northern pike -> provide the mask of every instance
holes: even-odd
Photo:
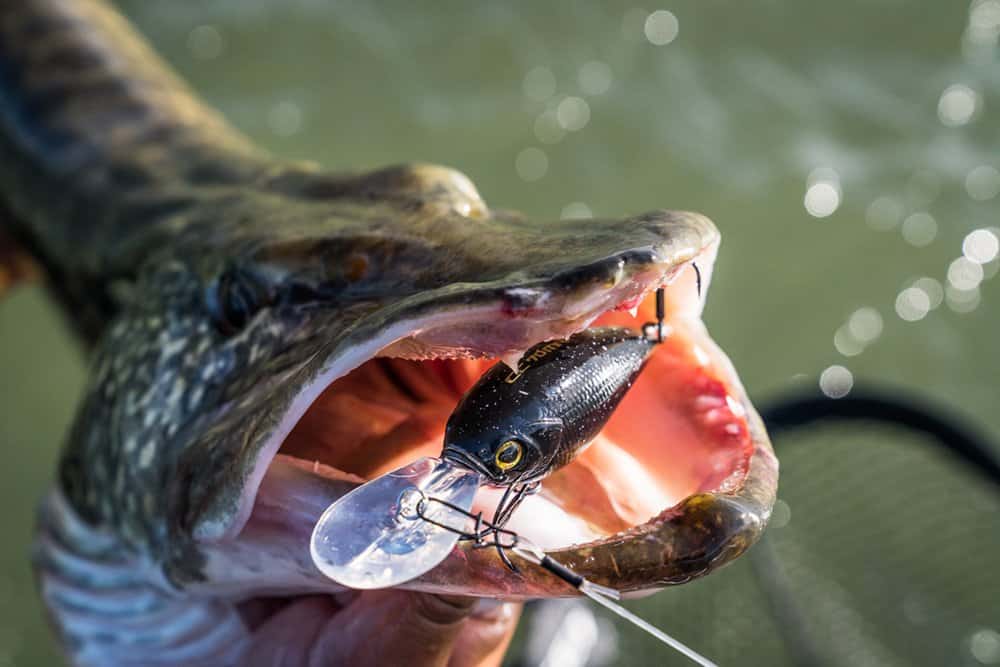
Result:
[[[119,15],[98,0],[0,2],[0,230],[7,266],[21,266],[10,247],[32,256],[90,352],[89,378],[51,488],[42,502],[34,553],[39,590],[70,661],[82,665],[234,663],[250,633],[237,606],[246,600],[339,592],[309,560],[309,532],[326,506],[364,480],[440,450],[445,423],[459,398],[497,358],[512,359],[542,341],[566,337],[590,326],[633,326],[652,317],[651,292],[666,284],[666,335],[628,396],[588,449],[546,480],[542,492],[524,500],[517,529],[589,580],[627,592],[650,591],[707,574],[744,552],[761,535],[775,498],[778,466],[763,426],[726,357],[710,339],[700,319],[705,291],[695,281],[707,288],[719,241],[718,229],[700,214],[659,210],[620,219],[536,223],[486,205],[469,179],[454,169],[417,163],[360,174],[340,174],[267,155],[199,102]],[[459,545],[442,564],[406,586],[415,590],[516,599],[574,594],[572,588],[527,563],[512,573],[493,551]],[[5,271],[0,287],[25,274]]]

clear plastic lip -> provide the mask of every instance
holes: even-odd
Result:
[[[433,568],[448,556],[460,537],[458,533],[425,520],[417,509],[423,498],[432,497],[445,501],[467,511],[471,509],[475,495],[482,482],[481,475],[464,467],[431,457],[424,457],[364,484],[330,505],[315,525],[310,542],[312,561],[324,575],[345,586],[357,589],[375,589],[395,586],[417,577]],[[423,504],[423,516],[447,525],[455,524],[455,513],[439,503]]]

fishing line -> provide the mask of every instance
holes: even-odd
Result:
[[[525,560],[539,566],[574,588],[587,597],[704,667],[719,667],[715,663],[617,603],[621,596],[618,590],[594,583],[550,556],[541,548],[515,532],[484,520],[481,512],[472,513],[446,501],[425,495],[416,506],[416,514],[437,526],[458,534],[460,539],[473,541],[475,548],[496,546],[506,564],[517,571],[504,552],[508,550]],[[472,531],[466,531],[434,518],[427,518],[427,509],[432,503],[436,503],[459,515],[465,520],[472,520],[476,528]],[[507,537],[508,541],[504,542],[501,537]],[[493,537],[489,542],[486,537]]]

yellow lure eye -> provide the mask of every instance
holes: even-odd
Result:
[[[502,471],[506,471],[511,469],[518,465],[522,458],[523,451],[523,447],[521,443],[515,440],[507,440],[497,450],[495,456],[495,465]]]

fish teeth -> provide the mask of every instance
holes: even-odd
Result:
[[[628,309],[628,311],[634,319],[638,317],[638,305],[636,305]]]
[[[501,360],[512,370],[517,370],[520,361],[525,351],[521,350],[519,351],[514,351],[506,353],[501,356]]]
[[[703,395],[698,397],[694,401],[694,409],[699,412],[706,412],[713,409],[721,407],[727,403],[726,399],[720,396],[710,395]]]

